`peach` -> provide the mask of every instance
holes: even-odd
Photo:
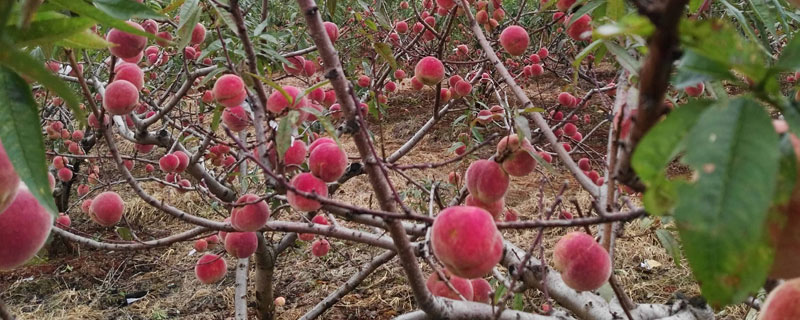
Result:
[[[391,81],[388,81],[384,86],[385,90],[389,92],[394,92],[396,89],[396,83]]]
[[[77,191],[78,195],[82,197],[83,196],[89,193],[90,189],[88,185],[82,184],[77,187]]]
[[[305,59],[301,56],[294,56],[286,58],[289,64],[283,63],[283,70],[289,74],[297,76],[301,74],[304,70],[305,63]]]
[[[214,254],[204,254],[198,261],[194,269],[196,278],[202,283],[207,284],[212,284],[220,281],[225,277],[227,270],[227,262],[222,258]]]
[[[315,63],[311,60],[307,60],[304,62],[303,69],[303,75],[309,77],[316,73],[317,68]]]
[[[332,144],[336,145],[336,143],[334,139],[326,137],[315,139],[308,148],[308,150],[309,154],[313,152],[316,148],[324,144],[332,143]]]
[[[514,134],[501,139],[497,146],[497,155],[509,154],[504,159],[502,165],[503,169],[510,175],[515,176],[525,176],[534,170],[536,166],[536,161],[532,155],[535,150],[528,140],[529,139],[523,137],[521,142],[518,135]]]
[[[143,36],[135,35],[115,29],[111,29],[107,35],[106,40],[115,45],[109,48],[111,54],[122,59],[133,58],[140,54],[146,46],[147,38]],[[130,21],[126,21],[127,24],[137,29],[144,31],[145,29],[137,23]]]
[[[321,215],[317,215],[312,218],[312,223],[324,225],[329,225],[329,223],[327,219],[323,216]]]
[[[435,256],[445,265],[448,271],[457,276],[470,279],[485,276],[501,260],[503,252],[503,238],[498,230],[490,213],[478,207],[464,206],[454,206],[444,210],[436,217],[432,226],[431,242]]]
[[[108,191],[98,194],[92,201],[90,208],[90,215],[93,220],[102,226],[109,227],[114,225],[120,221],[124,210],[124,204],[122,198],[116,192]]]
[[[519,220],[519,215],[516,210],[512,209],[513,208],[508,208],[505,212],[505,216],[504,218],[506,222],[511,222]]]
[[[225,250],[234,257],[241,259],[246,258],[253,254],[257,250],[258,244],[257,236],[255,232],[231,232],[226,235],[225,244]]]
[[[453,89],[453,90],[456,96],[461,97],[468,95],[471,91],[472,90],[472,86],[469,82],[463,81],[458,81]]]
[[[475,17],[476,21],[480,24],[487,24],[489,21],[489,16],[487,11],[485,10],[481,10],[477,12]]]
[[[399,21],[395,23],[395,29],[397,33],[404,34],[408,32],[408,24],[404,21]]]
[[[563,130],[564,134],[565,134],[568,136],[572,136],[576,133],[578,132],[578,128],[572,123],[568,123],[564,126]]]
[[[146,19],[148,20],[143,21],[141,25],[142,27],[145,31],[154,35],[158,33],[159,27],[157,22],[151,19]]]
[[[231,213],[231,223],[236,230],[243,231],[257,231],[265,225],[270,216],[270,209],[268,204],[257,196],[253,194],[246,194],[239,198],[236,203],[237,205],[247,203],[246,205],[237,207],[234,208]]]
[[[474,296],[472,284],[469,280],[456,276],[446,275],[449,276],[449,281],[458,292],[454,292],[439,276],[438,273],[434,272],[429,277],[426,282],[426,286],[432,295],[455,300],[461,300],[459,294],[469,301],[473,300]]]
[[[371,81],[370,77],[369,77],[365,75],[361,75],[357,80],[357,85],[360,87],[365,88],[369,86]]]
[[[71,136],[72,138],[72,140],[77,141],[75,142],[82,140],[84,137],[84,131],[80,130],[76,130],[74,131],[73,131]]]
[[[239,76],[232,74],[226,74],[217,79],[212,89],[212,93],[216,101],[220,104],[226,107],[234,107],[240,105],[247,97],[246,89],[243,81]]]
[[[441,61],[435,57],[431,56],[427,56],[420,60],[415,67],[415,79],[416,79],[423,84],[432,86],[437,84],[443,80],[445,76],[445,70]]]
[[[317,177],[326,182],[333,182],[340,178],[344,173],[347,167],[348,161],[346,153],[334,143],[327,143],[316,146],[314,150],[310,153],[308,163],[309,168],[312,174]]]
[[[307,152],[306,145],[302,140],[296,139],[288,149],[284,155],[284,165],[302,165],[305,160],[306,150]]]
[[[502,32],[499,39],[501,45],[505,50],[507,52],[513,56],[518,56],[523,54],[526,50],[530,42],[529,35],[525,29],[517,25],[513,25],[505,28]]]
[[[691,97],[698,97],[702,95],[704,91],[704,82],[700,82],[692,86],[686,87],[685,90],[686,94]]]
[[[505,194],[508,188],[509,183],[509,179],[508,175],[497,162],[489,160],[477,160],[470,165],[465,174],[465,179],[467,188],[472,195],[478,200],[485,203],[491,203],[500,200]]]
[[[467,45],[462,44],[457,46],[457,52],[459,55],[466,56],[469,54],[469,49]]]
[[[192,45],[196,45],[201,43],[204,42],[206,34],[206,29],[201,23],[197,23],[194,27],[191,34],[191,38],[190,42]]]
[[[485,210],[491,214],[495,220],[499,221],[504,210],[505,206],[505,202],[503,198],[494,202],[489,203],[485,203],[480,201],[476,199],[471,195],[467,195],[465,199],[465,205],[470,206],[478,207]]]
[[[172,154],[176,156],[179,160],[179,164],[176,169],[176,172],[183,172],[188,167],[190,159],[189,158],[187,154],[182,151],[178,150],[179,151],[174,151]]]
[[[71,225],[71,220],[69,216],[62,212],[61,211],[55,221],[56,226],[57,226],[63,229],[69,228]]]
[[[203,252],[207,250],[208,248],[208,242],[204,239],[198,239],[194,242],[193,247],[197,252]]]
[[[309,97],[314,101],[320,103],[322,103],[325,97],[325,91],[321,88],[316,88],[309,93]]]
[[[73,172],[68,168],[62,168],[58,170],[57,175],[60,181],[66,182],[72,180],[73,176]]]
[[[332,105],[336,102],[336,95],[335,91],[331,90],[325,92],[325,96],[323,101],[322,102],[323,105],[331,106]]]
[[[339,29],[337,25],[335,23],[327,21],[323,23],[325,30],[331,42],[331,43],[335,43],[337,40],[339,36]]]
[[[178,167],[180,164],[180,159],[176,155],[172,154],[167,154],[159,159],[159,166],[162,171],[170,173],[172,172],[176,172]]]
[[[779,320],[800,319],[800,304],[797,303],[800,301],[800,278],[795,278],[782,283],[772,290],[765,300],[760,312],[758,320]]]
[[[440,98],[441,102],[445,103],[447,102],[451,99],[452,95],[451,91],[449,89],[445,88],[441,88],[440,93]]]
[[[9,270],[20,266],[33,257],[39,251],[46,241],[53,224],[53,216],[43,207],[39,203],[33,195],[24,184],[20,184],[18,190],[9,205],[0,214],[0,243],[4,244],[0,248],[0,270]]]
[[[558,0],[558,1],[556,4],[557,9],[560,11],[564,12],[568,10],[577,0]]]
[[[413,90],[417,91],[421,90],[424,86],[424,85],[416,76],[411,79],[411,86]]]
[[[237,106],[233,107],[229,107],[224,109],[221,117],[222,122],[233,132],[239,132],[245,130],[249,125],[250,121],[248,112],[241,106]]]
[[[561,105],[569,107],[573,107],[577,105],[576,99],[572,94],[565,92],[561,92],[558,96],[558,101]]]
[[[124,63],[119,65],[115,68],[115,72],[114,81],[122,80],[127,81],[134,85],[138,90],[142,90],[144,83],[144,74],[142,70],[135,64],[131,63]]]
[[[578,164],[579,168],[584,171],[590,171],[591,169],[591,165],[589,159],[584,157],[584,158],[579,159]]]
[[[89,214],[90,212],[90,208],[92,203],[92,199],[85,199],[81,204],[81,211],[84,213]]]
[[[580,41],[590,40],[592,28],[591,23],[591,17],[587,14],[585,14],[579,18],[572,23],[567,29],[567,33],[573,40]]]
[[[303,241],[310,241],[314,239],[315,235],[311,233],[299,233],[297,238]]]
[[[291,86],[284,86],[283,90],[288,94],[292,101],[289,101],[280,91],[276,90],[269,96],[266,106],[267,110],[276,114],[280,114],[284,109],[288,108],[297,110],[301,110],[309,106],[308,98],[304,96],[301,97],[303,91],[297,87]]]
[[[607,252],[601,245],[596,242],[592,236],[582,232],[570,232],[561,238],[554,247],[553,258],[555,269],[561,272],[562,280],[570,287],[578,291],[587,291],[594,290],[602,286],[609,278],[611,274],[611,261]]]
[[[314,193],[322,197],[328,197],[328,192],[327,185],[321,180],[310,173],[300,173],[293,178],[290,184],[299,191],[311,193]],[[290,190],[288,190],[286,197],[291,207],[299,211],[313,211],[318,210],[322,206],[320,202],[301,196]]]
[[[184,55],[187,60],[195,60],[199,55],[195,48],[191,47],[192,46],[188,46],[184,48]]]
[[[317,257],[325,256],[329,251],[330,249],[330,243],[325,239],[318,239],[312,243],[311,250],[312,254]]]
[[[482,278],[477,278],[475,279],[471,279],[470,281],[473,288],[473,297],[472,301],[484,303],[491,303],[491,298],[492,289],[490,283],[486,280]]]
[[[103,106],[108,113],[114,115],[124,115],[129,113],[137,107],[139,100],[139,92],[135,85],[127,81],[114,81],[106,87],[104,96],[103,97]]]
[[[59,170],[66,167],[67,161],[64,157],[60,156],[57,156],[53,158],[52,163],[55,169],[59,169]]]
[[[448,182],[453,185],[457,186],[460,185],[461,179],[460,173],[453,171],[448,174]]]

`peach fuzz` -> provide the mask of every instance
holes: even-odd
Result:
[[[510,175],[515,176],[523,176],[527,175],[535,169],[536,165],[536,161],[532,154],[535,150],[528,140],[529,139],[523,137],[521,142],[518,135],[514,134],[501,139],[497,146],[497,154],[500,155],[507,153],[509,154],[504,159],[502,165],[503,169]]]
[[[198,261],[194,269],[196,278],[202,283],[207,284],[212,284],[218,282],[224,278],[227,271],[227,262],[222,258],[214,254],[204,254]]]
[[[231,74],[226,74],[217,79],[212,90],[212,94],[218,103],[226,107],[234,107],[240,105],[247,97],[246,89],[243,81],[239,76]]]
[[[204,239],[198,239],[194,242],[193,247],[197,252],[203,252],[207,250],[208,248],[208,242]]]
[[[454,206],[444,210],[436,217],[432,226],[431,242],[435,256],[445,265],[448,271],[457,276],[470,279],[485,276],[501,260],[503,253],[503,238],[498,230],[490,213],[478,207],[464,206]]]
[[[303,93],[301,89],[293,86],[284,86],[283,89],[291,99],[291,103],[280,91],[276,90],[268,97],[266,106],[267,110],[276,114],[280,114],[284,109],[288,108],[298,110],[300,110],[309,106],[308,98],[304,96],[300,97]]]
[[[139,98],[139,92],[135,85],[127,81],[114,81],[105,88],[105,93],[103,97],[103,106],[108,113],[114,115],[125,115],[131,112],[138,106]]]
[[[96,196],[92,201],[90,208],[90,215],[93,220],[102,226],[108,227],[114,225],[120,221],[124,210],[124,204],[122,198],[115,192],[107,191],[109,192],[104,192]]]
[[[502,32],[499,39],[501,45],[505,50],[505,51],[514,56],[522,55],[526,50],[530,42],[529,35],[525,29],[517,25],[513,25],[505,28]]]
[[[232,232],[227,234],[224,245],[226,252],[233,256],[240,259],[246,258],[255,253],[258,246],[258,240],[255,232]]]
[[[133,58],[140,54],[146,45],[147,41],[147,37],[132,34],[115,29],[111,29],[107,35],[106,40],[115,45],[109,48],[111,54],[122,59],[128,59]],[[129,25],[134,28],[144,31],[143,27],[137,23],[130,21],[124,21]]]
[[[315,147],[315,148],[310,154],[308,161],[310,171],[315,176],[326,182],[333,182],[340,178],[344,173],[347,167],[348,161],[346,153],[334,143],[326,143]]]
[[[421,59],[415,66],[415,79],[423,84],[432,86],[437,84],[443,80],[445,76],[445,70],[441,61],[433,56],[428,56]]]
[[[0,270],[10,270],[22,265],[37,253],[45,243],[53,224],[53,216],[43,207],[39,203],[25,185],[21,184],[13,199],[7,208],[0,213],[0,243],[4,244],[0,248]]]
[[[476,199],[486,203],[494,202],[502,198],[505,194],[509,185],[509,179],[508,175],[497,162],[489,160],[477,160],[470,165],[465,174],[465,179],[467,188],[472,195]]]
[[[317,257],[325,256],[329,251],[330,249],[330,243],[325,239],[318,239],[312,243],[311,250],[312,254]]]
[[[253,194],[246,194],[239,198],[236,203],[237,205],[246,203],[250,203],[243,206],[236,207],[232,210],[231,217],[231,223],[234,228],[240,231],[256,231],[265,225],[270,216],[270,209],[268,204],[263,200],[259,200],[259,197]]]
[[[553,258],[555,269],[561,272],[562,279],[569,287],[578,291],[587,291],[594,290],[600,287],[607,281],[611,274],[611,260],[606,250],[599,244],[595,241],[593,237],[583,232],[571,232],[561,238],[554,247]]]
[[[472,285],[469,280],[455,276],[449,276],[449,281],[458,292],[454,292],[439,276],[438,273],[434,272],[428,278],[426,282],[426,286],[431,293],[435,296],[456,300],[461,300],[459,294],[469,301],[473,300],[474,294]]]
[[[300,173],[291,180],[290,184],[299,191],[303,192],[312,193],[312,192],[322,197],[328,197],[328,192],[327,185],[321,180],[310,173]],[[322,205],[317,201],[301,196],[289,189],[286,196],[291,207],[299,211],[314,211],[320,209]]]

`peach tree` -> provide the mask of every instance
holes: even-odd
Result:
[[[743,302],[760,307],[759,290],[773,291],[761,308],[761,319],[791,319],[800,316],[797,304],[800,272],[800,197],[795,194],[800,148],[800,93],[792,87],[800,78],[800,38],[795,35],[800,14],[785,0],[712,1],[708,0],[516,0],[328,1],[298,0],[294,3],[234,0],[131,1],[127,0],[25,0],[0,3],[0,202],[0,271],[24,267],[51,238],[101,250],[149,250],[192,245],[196,281],[209,285],[228,279],[229,262],[235,262],[234,318],[275,318],[275,304],[286,303],[272,279],[285,249],[304,243],[314,257],[327,256],[333,239],[384,249],[302,317],[317,318],[382,265],[398,258],[417,308],[399,319],[714,319],[714,309]],[[632,301],[614,274],[615,239],[631,221],[659,221],[656,235],[677,262],[686,257],[704,298],[651,304]],[[431,116],[400,146],[388,151],[383,126],[400,111],[402,98],[417,96]],[[140,201],[186,226],[160,238],[124,218],[132,201]],[[404,161],[437,126],[451,127],[458,134],[448,139],[450,158],[428,163]],[[536,212],[518,212],[504,202],[511,184],[526,180],[538,184]],[[358,176],[365,176],[379,208],[357,205],[337,192]],[[204,202],[208,212],[190,212],[165,195],[191,194]],[[542,308],[523,309],[519,300],[527,289],[544,293]],[[550,258],[544,254],[545,229],[565,229]],[[414,169],[435,172],[447,179],[422,181],[406,174]],[[527,243],[512,243],[503,236],[521,230],[535,231]],[[552,175],[570,175],[569,183],[553,184]],[[589,196],[589,203],[566,200],[575,193]],[[459,162],[468,168],[462,173],[443,169]],[[546,84],[555,79],[568,84],[555,90]],[[248,310],[248,289],[253,291],[255,310]],[[14,317],[0,302],[0,319]],[[613,298],[605,299],[598,290],[613,291]],[[674,175],[675,166],[689,173]]]

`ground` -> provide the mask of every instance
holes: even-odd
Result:
[[[221,319],[232,317],[235,261],[228,258],[229,272],[225,280],[215,285],[202,285],[194,277],[192,270],[198,256],[191,254],[191,242],[181,243],[169,247],[135,252],[106,252],[64,243],[54,238],[50,252],[42,252],[39,259],[30,265],[11,272],[0,272],[0,297],[20,319]],[[299,241],[280,256],[275,276],[275,293],[286,298],[286,305],[277,308],[277,319],[296,319],[347,280],[352,273],[382,250],[333,239],[331,253],[319,259],[311,255],[309,243]],[[627,292],[635,301],[645,303],[664,303],[679,291],[690,296],[698,294],[698,287],[693,280],[686,260],[676,264],[661,246],[653,231],[661,222],[655,219],[630,223],[616,245],[614,272]],[[325,319],[386,319],[415,309],[412,295],[403,276],[403,272],[396,259],[383,266],[321,317]],[[553,171],[541,168],[529,177],[513,178],[506,202],[526,219],[539,217],[539,193],[543,192],[544,206],[549,207],[561,181],[570,183],[566,199],[577,199],[584,208],[588,208],[588,195],[580,190],[557,162]],[[431,92],[417,93],[405,89],[391,96],[391,106],[382,124],[383,134],[376,134],[379,148],[388,154],[404,143],[432,113]],[[147,206],[128,189],[118,185],[113,187],[126,198],[126,222],[144,238],[159,236],[186,229],[185,225]],[[465,127],[449,126],[463,111],[449,114],[401,163],[438,162],[455,156],[449,148]],[[146,190],[191,213],[221,220],[223,213],[212,210],[194,193],[181,194],[147,183]],[[334,196],[358,205],[376,207],[365,176],[359,176],[347,183]],[[452,197],[455,188],[446,184],[448,171],[464,172],[469,162],[462,161],[434,170],[411,170],[406,173],[420,181],[442,181],[444,200]],[[553,106],[559,89],[570,84],[566,80],[549,77],[525,89],[540,106]],[[113,230],[98,228],[76,207],[71,212],[74,227],[92,237],[116,239]],[[393,174],[393,181],[415,210],[427,211],[427,198],[413,184],[407,184],[401,176]],[[527,247],[535,236],[535,231],[505,231],[503,236],[521,247]],[[587,146],[604,153],[607,122],[587,140]],[[531,311],[542,306],[544,296],[530,289],[522,298],[524,310]],[[546,230],[544,240],[546,258],[561,235],[573,230]],[[720,312],[720,319],[742,319],[747,309],[738,304]],[[580,125],[582,132],[587,132],[603,119],[601,113],[592,113],[592,126]],[[350,140],[343,141],[350,156],[358,155]],[[477,157],[486,158],[491,155],[492,147],[477,152]],[[130,304],[125,303],[126,297],[143,297]],[[596,96],[588,108],[594,108],[601,103]],[[373,119],[371,129],[379,132],[378,121]],[[501,133],[502,129],[495,127],[489,131]],[[276,241],[282,235],[276,234],[270,237]],[[575,211],[569,204],[563,210]],[[136,164],[140,174],[144,165]],[[426,274],[431,269],[423,263]]]

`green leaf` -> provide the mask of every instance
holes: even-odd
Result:
[[[512,304],[512,309],[515,310],[522,310],[524,306],[523,294],[519,293],[515,293],[514,296]]]
[[[499,283],[498,282],[495,292],[494,299],[494,303],[497,304],[503,297],[507,289],[503,284]]]
[[[56,42],[56,45],[63,47],[77,49],[101,49],[106,48],[111,46],[112,44],[106,41],[106,40],[90,30],[85,30],[82,32],[73,34],[67,38]]]
[[[288,115],[282,118],[279,124],[276,139],[277,150],[279,159],[283,159],[285,152],[291,147],[292,141],[292,137],[295,125],[299,117],[299,112],[294,110],[293,110],[288,113]]]
[[[94,5],[99,9],[111,16],[118,19],[125,20],[133,18],[146,19],[162,19],[166,17],[161,14],[157,13],[147,6],[137,1],[127,0],[93,0]]]
[[[221,115],[225,108],[225,107],[221,105],[217,107],[216,107],[213,112],[213,116],[211,126],[211,130],[215,132],[218,128],[221,120]]]
[[[735,17],[739,23],[742,30],[746,33],[752,44],[758,44],[758,48],[764,53],[768,55],[772,54],[764,47],[760,41],[759,37],[755,35],[748,21],[744,16],[741,10],[740,10],[725,0],[718,0],[726,6],[728,12],[731,16]],[[726,43],[724,42],[717,42],[720,43]]]
[[[336,10],[337,6],[337,0],[327,0],[326,2],[326,6],[331,17],[334,17],[335,15]]]
[[[126,227],[116,227],[115,229],[116,233],[120,236],[121,239],[128,241],[132,241],[133,239],[132,233],[130,229]]]
[[[763,285],[772,261],[772,247],[768,244],[765,225],[768,209],[773,196],[779,165],[778,138],[767,112],[755,101],[745,98],[741,98],[707,109],[687,137],[687,151],[682,160],[696,171],[694,181],[678,187],[678,203],[675,209],[675,217],[685,252],[696,279],[701,285],[703,295],[713,307],[740,302]]]
[[[664,176],[662,175],[648,181],[647,185],[647,189],[642,198],[643,204],[647,212],[655,216],[663,216],[669,214],[673,209],[677,200],[677,194],[676,190],[678,185],[685,182],[677,179],[673,180],[669,180]]]
[[[41,20],[33,21],[27,29],[21,30],[10,30],[9,34],[12,41],[16,43],[18,47],[42,45],[51,43],[73,35],[89,29],[95,22],[91,19],[79,17],[71,18],[65,16],[62,18]]]
[[[781,51],[781,54],[775,66],[777,68],[782,71],[794,71],[800,68],[800,34],[796,34],[786,45]]]
[[[690,0],[689,5],[689,11],[692,12],[696,12],[700,7],[704,1],[705,0]]]
[[[12,69],[18,73],[36,81],[40,83],[49,89],[55,91],[67,104],[72,111],[76,119],[82,123],[85,122],[86,117],[84,112],[80,109],[78,98],[74,95],[74,90],[69,87],[49,70],[45,67],[43,63],[9,45],[5,45],[5,49],[0,51],[0,64],[4,65]]]
[[[199,0],[186,0],[181,7],[179,13],[181,20],[177,32],[177,36],[176,47],[182,48],[188,45],[191,40],[191,36],[195,26],[199,22],[201,13],[199,4]]]
[[[377,42],[372,45],[376,51],[390,66],[393,71],[398,68],[397,63],[392,53],[390,46],[384,43]]]
[[[585,4],[578,9],[571,17],[567,25],[567,27],[571,26],[577,20],[584,15],[590,13],[595,9],[601,5],[605,4],[607,0],[593,0]]]
[[[0,119],[5,119],[0,127],[0,139],[19,177],[28,187],[38,201],[56,218],[58,210],[53,198],[48,179],[48,172],[43,139],[37,106],[31,93],[31,88],[20,76],[10,69],[0,66]]]
[[[173,11],[177,9],[183,4],[185,0],[174,0],[166,7],[160,11],[163,14],[165,14]]]
[[[676,265],[680,266],[681,257],[680,246],[678,242],[674,237],[671,232],[665,229],[658,229],[655,233],[658,239],[662,246],[671,257]]]
[[[625,1],[621,0],[608,0],[607,3],[606,15],[612,20],[616,21],[623,17],[625,13],[626,8],[625,7]]]
[[[699,82],[705,81],[724,80],[736,81],[738,80],[730,71],[731,67],[727,64],[719,61],[710,59],[697,53],[696,51],[690,49],[685,52],[678,65],[677,74],[673,82],[677,89],[681,89],[695,85]]]
[[[613,42],[609,41],[604,41],[606,48],[614,55],[619,64],[634,75],[638,75],[638,71],[640,67],[640,62],[632,57],[625,49]]]
[[[82,16],[90,18],[95,20],[101,24],[129,33],[147,37],[155,41],[156,35],[140,30],[129,25],[124,21],[113,17],[101,10],[81,0],[50,0],[49,3],[53,4],[65,10],[69,10]]]

